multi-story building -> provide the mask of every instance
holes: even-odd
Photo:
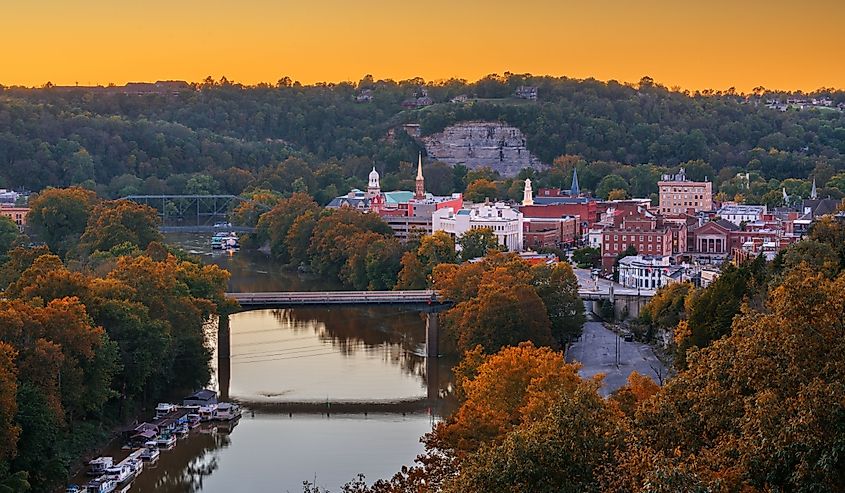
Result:
[[[554,247],[562,248],[575,245],[580,237],[578,220],[574,217],[568,216],[557,218],[524,218],[523,226],[524,228],[524,247],[529,248]]]
[[[444,231],[457,240],[470,229],[489,228],[497,238],[499,244],[504,246],[510,251],[521,251],[523,247],[523,214],[517,210],[503,203],[487,204],[476,204],[470,208],[455,209],[451,207],[445,207],[435,211],[432,216],[432,231]]]
[[[659,192],[659,213],[664,214],[676,214],[685,213],[691,210],[695,212],[712,210],[713,206],[712,197],[712,183],[708,181],[702,182],[689,181],[686,177],[685,171],[682,167],[677,175],[663,175],[662,180],[658,182]]]
[[[4,207],[0,207],[0,216],[4,216],[9,218],[17,225],[20,232],[24,232],[27,222],[27,215],[30,209],[21,207]]]
[[[602,222],[606,225],[602,232],[601,250],[602,256],[602,265],[605,270],[610,270],[619,254],[625,252],[629,247],[633,247],[639,254],[653,256],[669,256],[675,253],[673,240],[677,241],[677,234],[673,235],[673,224],[663,222],[663,218],[640,208],[634,209],[608,209]]]

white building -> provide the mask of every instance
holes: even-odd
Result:
[[[13,205],[19,200],[20,194],[16,192],[9,190],[4,189],[0,189],[0,203],[4,204]]]
[[[523,214],[517,210],[503,203],[477,204],[468,209],[463,208],[456,211],[451,207],[445,207],[434,212],[432,216],[432,231],[444,231],[457,240],[465,233],[471,229],[490,228],[500,244],[504,246],[510,251],[521,251],[523,247]]]
[[[683,269],[682,266],[670,265],[668,256],[646,256],[638,255],[625,257],[619,260],[618,270],[619,276],[619,283],[628,288],[639,288],[649,290],[657,289],[679,279]]]
[[[717,215],[723,219],[739,226],[743,223],[751,223],[761,220],[763,215],[768,211],[765,205],[752,205],[726,204],[718,210]]]

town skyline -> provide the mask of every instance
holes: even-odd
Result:
[[[776,20],[795,13],[787,1],[747,2],[741,6],[722,0],[705,5],[654,0],[632,4],[608,0],[598,2],[530,0],[515,13],[507,4],[486,4],[473,0],[456,6],[437,0],[420,7],[405,5],[386,6],[375,0],[365,0],[349,5],[327,0],[307,4],[253,0],[237,3],[187,1],[173,6],[157,0],[138,5],[116,5],[98,0],[67,3],[52,0],[0,7],[0,42],[10,47],[0,77],[0,84],[37,87],[49,82],[58,85],[102,85],[161,80],[202,81],[206,76],[225,77],[245,84],[272,83],[285,75],[305,83],[355,81],[370,73],[377,79],[401,80],[418,77],[433,81],[457,78],[476,80],[492,73],[529,73],[636,83],[645,74],[668,87],[694,90],[735,88],[745,93],[760,85],[770,89],[811,91],[823,87],[845,87],[845,68],[833,62],[845,47],[845,39],[838,35],[837,23],[845,13],[845,6],[829,0],[812,0],[803,5],[813,21],[786,25]]]

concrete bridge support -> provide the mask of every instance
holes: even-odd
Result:
[[[221,315],[218,317],[217,340],[217,353],[218,358],[217,371],[217,378],[218,382],[220,399],[224,401],[229,399],[229,391],[231,376],[231,336],[229,315]]]
[[[433,310],[426,311],[426,356],[430,359],[437,359],[439,356],[439,327],[438,314]]]

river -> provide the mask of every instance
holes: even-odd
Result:
[[[419,440],[454,404],[449,397],[452,385],[449,360],[427,365],[424,355],[425,323],[417,312],[397,307],[323,308],[249,311],[230,315],[231,354],[228,374],[214,357],[215,379],[211,385],[247,408],[241,421],[231,430],[206,426],[192,433],[172,450],[163,452],[156,467],[146,469],[133,483],[129,491],[140,493],[302,492],[302,482],[308,480],[337,493],[342,485],[362,472],[370,481],[391,476],[424,450]],[[263,253],[244,250],[231,255],[210,250],[209,235],[168,235],[166,240],[230,271],[229,291],[293,291],[343,289],[338,283],[279,269]],[[118,458],[128,452],[115,448],[105,452]],[[433,396],[447,396],[430,405]]]

